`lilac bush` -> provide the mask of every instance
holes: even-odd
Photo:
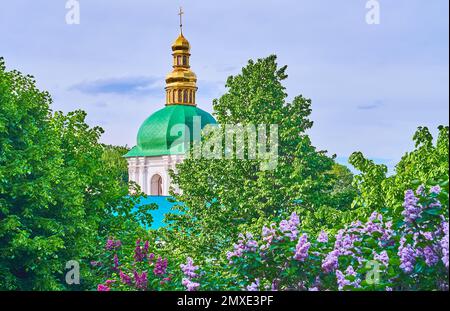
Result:
[[[300,235],[301,227],[297,216],[294,212],[287,220],[282,220],[277,228],[276,223],[263,228],[260,238],[252,238],[250,247],[246,247],[246,240],[242,240],[234,247],[240,251],[229,252],[227,258],[232,262],[230,269],[237,275],[241,276],[239,283],[245,290],[272,290],[272,285],[276,280],[278,289],[285,290],[433,290],[448,289],[448,193],[442,193],[441,186],[434,186],[428,189],[422,185],[416,191],[406,190],[401,213],[396,213],[392,208],[383,213],[374,211],[366,222],[356,221],[341,229],[333,237],[322,230],[316,239],[308,239],[311,233],[305,232]],[[291,239],[300,236],[297,240]]]
[[[294,212],[286,219],[263,226],[259,234],[246,232],[239,235],[237,242],[223,252],[223,260],[204,259],[203,265],[196,265],[191,257],[178,258],[170,256],[171,260],[156,252],[155,245],[137,240],[133,251],[127,257],[121,250],[121,243],[111,238],[107,241],[105,248],[107,255],[103,260],[95,261],[93,267],[104,272],[104,281],[96,289],[100,291],[119,290],[188,290],[240,289],[249,291],[266,290],[306,290],[310,291],[329,290],[448,290],[449,254],[448,193],[439,186],[428,187],[421,185],[415,190],[405,190],[403,205],[400,210],[393,208],[374,212],[364,221],[357,220],[333,231],[307,232],[303,230],[298,215]]]

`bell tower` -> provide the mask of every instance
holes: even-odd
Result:
[[[182,16],[184,13],[181,7],[180,9],[180,34],[173,44],[172,46],[173,68],[172,72],[167,75],[166,80],[166,105],[185,105],[196,106],[196,100],[195,102],[197,88],[196,84],[197,80],[196,74],[190,70],[190,44],[187,39],[183,36],[182,25]]]

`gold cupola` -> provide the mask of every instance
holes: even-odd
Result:
[[[166,76],[166,105],[189,105],[194,106],[196,105],[195,100],[197,88],[196,84],[197,80],[196,74],[190,70],[190,45],[187,39],[183,36],[182,27],[182,16],[183,12],[180,8],[180,34],[173,44],[172,46],[173,66],[173,71]]]

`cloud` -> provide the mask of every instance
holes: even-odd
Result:
[[[379,100],[377,100],[373,102],[374,103],[359,105],[358,104],[357,109],[362,110],[371,110],[376,109],[382,106],[383,105],[383,101]]]
[[[112,78],[100,79],[92,81],[85,81],[71,86],[68,90],[72,90],[91,95],[107,94],[128,95],[139,95],[160,94],[164,93],[162,82],[165,78],[155,77],[122,77],[120,78]]]

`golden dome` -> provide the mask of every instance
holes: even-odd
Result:
[[[173,71],[166,76],[166,105],[181,105],[196,106],[196,94],[197,88],[196,84],[197,80],[196,74],[190,70],[190,45],[188,40],[183,36],[182,29],[182,20],[181,18],[183,13],[184,13],[180,7],[180,34],[174,42],[172,46],[173,65]]]
[[[190,50],[190,46],[189,41],[182,35],[184,34],[180,34],[173,44],[172,46],[172,50],[175,51],[188,51]]]

